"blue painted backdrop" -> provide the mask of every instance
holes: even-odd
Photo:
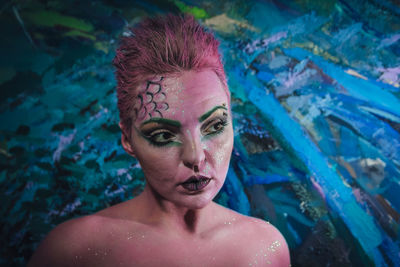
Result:
[[[125,153],[120,145],[114,76],[111,64],[118,37],[144,16],[168,12],[190,12],[216,34],[219,39],[232,94],[235,135],[235,146],[227,181],[216,199],[219,203],[243,213],[268,220],[280,229],[290,245],[293,266],[400,266],[399,241],[400,179],[400,4],[394,0],[362,0],[212,1],[6,1],[0,5],[0,129],[1,265],[24,265],[40,241],[51,228],[67,219],[88,214],[137,195],[145,185],[143,175],[136,161]]]

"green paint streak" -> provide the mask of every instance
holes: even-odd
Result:
[[[24,16],[34,24],[38,26],[51,27],[58,25],[64,26],[70,28],[81,31],[88,32],[92,31],[94,29],[93,25],[84,21],[84,20],[69,16],[66,16],[56,12],[50,11],[38,11],[30,13],[25,13]]]
[[[180,128],[181,127],[181,123],[179,121],[173,120],[162,118],[152,118],[142,123],[141,126],[143,126],[149,123],[155,122],[156,123],[164,124],[168,124],[172,126]]]
[[[181,1],[177,0],[174,0],[173,3],[179,8],[181,12],[185,13],[189,13],[193,15],[196,19],[201,19],[209,17],[209,16],[205,10],[198,7],[194,7],[186,5],[186,4]]]
[[[96,40],[96,37],[92,35],[82,32],[78,30],[71,30],[64,34],[64,36],[68,36],[73,37],[77,36],[86,38],[91,40],[94,41]]]
[[[213,113],[217,110],[223,108],[221,109],[227,110],[227,108],[223,106],[217,106],[213,108],[212,109],[205,113],[201,116],[198,118],[199,122],[203,122],[205,120]]]
[[[297,7],[303,9],[307,12],[315,11],[317,14],[326,15],[332,14],[333,11],[335,7],[337,1],[335,0],[316,1],[312,0],[296,0],[294,1],[297,5]]]

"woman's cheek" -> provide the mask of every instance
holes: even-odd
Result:
[[[232,149],[232,144],[233,146],[231,139],[227,138],[227,136],[221,136],[221,138],[220,138],[211,144],[208,144],[208,149],[212,158],[212,161],[214,165],[217,170],[222,167],[224,167],[229,163],[231,155]]]
[[[158,179],[161,177],[169,177],[171,173],[176,169],[176,160],[177,162],[176,156],[177,152],[172,149],[168,149],[166,150],[157,148],[152,151],[147,150],[147,155],[141,159],[140,164],[145,174],[149,177],[157,177]]]

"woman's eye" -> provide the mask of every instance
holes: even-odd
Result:
[[[160,145],[164,145],[169,143],[175,140],[175,138],[176,138],[174,134],[168,131],[162,130],[160,131],[155,131],[148,136],[148,140],[149,138],[151,142]]]
[[[204,131],[205,136],[206,135],[209,135],[222,132],[227,124],[227,121],[225,120],[218,120],[217,122],[213,123],[207,127]]]

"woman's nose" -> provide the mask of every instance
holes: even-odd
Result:
[[[184,165],[189,168],[194,170],[195,172],[199,172],[199,169],[201,169],[205,160],[205,155],[200,139],[193,136],[189,136],[183,146],[182,159]]]

